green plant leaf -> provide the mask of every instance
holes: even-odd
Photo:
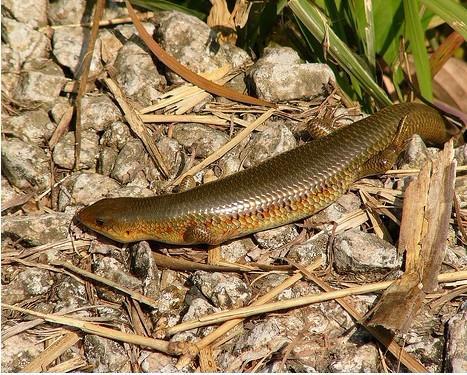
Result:
[[[133,4],[145,8],[149,10],[173,10],[178,11],[195,16],[205,21],[207,14],[197,10],[195,10],[190,7],[178,4],[172,1],[166,0],[129,0]]]
[[[431,72],[428,54],[425,45],[425,35],[422,26],[419,11],[420,9],[418,0],[404,0],[403,3],[406,26],[405,31],[406,39],[408,40],[415,64],[416,74],[421,95],[428,100],[432,100],[433,96],[432,91],[432,85]]]
[[[351,50],[334,32],[327,22],[323,14],[306,0],[290,0],[289,6],[293,12],[318,41],[323,41],[326,37],[329,41],[329,53],[337,62],[342,69],[346,71],[349,75],[357,80],[362,86],[374,99],[383,104],[387,105],[391,104],[391,101],[383,90],[373,79],[366,68],[361,64]]]
[[[420,0],[424,5],[434,13],[440,17],[445,21],[455,30],[461,34],[463,38],[467,40],[467,9],[463,5],[459,4],[452,0]]]

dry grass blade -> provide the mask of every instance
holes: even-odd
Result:
[[[141,140],[159,169],[166,179],[170,174],[161,154],[143,122],[139,116],[127,102],[124,98],[124,96],[121,90],[116,83],[110,77],[103,80],[112,93],[122,109],[131,128]]]
[[[96,40],[99,28],[99,23],[103,15],[105,4],[105,0],[97,0],[96,8],[94,14],[90,38],[87,50],[84,56],[82,65],[83,69],[80,79],[80,83],[76,100],[76,114],[75,147],[75,170],[79,169],[81,145],[81,100],[87,88],[89,72]]]
[[[62,267],[80,275],[86,278],[91,279],[108,286],[112,288],[122,292],[128,295],[132,298],[144,304],[157,309],[159,305],[158,305],[156,301],[150,298],[145,296],[138,292],[127,288],[120,285],[113,281],[84,270],[69,263],[60,261],[57,261],[52,264]]]
[[[200,171],[213,162],[217,160],[247,137],[250,133],[268,119],[274,113],[275,109],[270,109],[264,113],[247,127],[241,131],[233,138],[227,143],[221,147],[216,151],[201,162],[186,172],[181,175],[170,184],[174,185],[178,185],[185,177],[190,175],[192,176]]]
[[[67,131],[69,128],[70,123],[72,119],[74,110],[73,107],[69,107],[65,112],[60,120],[59,124],[58,124],[53,133],[48,143],[50,149],[52,150],[61,138]]]
[[[464,38],[457,31],[453,31],[430,56],[431,73],[433,77],[437,74],[448,60],[453,54],[455,50],[461,46],[464,42]]]
[[[244,319],[242,318],[236,318],[238,319],[233,319],[224,323],[214,331],[195,343],[200,351],[204,349],[209,345],[219,338],[224,336],[237,325],[241,323]],[[282,291],[291,286],[301,279],[303,276],[300,272],[290,277],[254,302],[251,306],[258,306],[264,304],[278,296]],[[322,265],[322,259],[317,259],[310,265],[306,269],[311,272],[313,271]],[[186,365],[193,359],[188,356],[183,356],[179,361],[177,365],[178,369]],[[167,334],[171,335],[179,331],[168,329]]]
[[[368,284],[361,286],[347,288],[324,293],[277,302],[264,304],[259,306],[251,306],[210,314],[194,320],[184,322],[167,330],[167,334],[173,333],[220,323],[232,319],[243,318],[275,311],[279,311],[340,298],[352,295],[364,294],[378,292],[384,290],[390,286],[394,280]],[[439,282],[444,282],[461,281],[467,280],[467,271],[459,271],[455,272],[441,274],[437,277]]]
[[[43,351],[27,365],[20,372],[42,372],[46,371],[48,365],[49,365],[54,361],[67,350],[75,344],[81,338],[74,332],[68,332],[68,333],[48,347]]]
[[[151,37],[138,19],[134,10],[128,0],[125,1],[130,16],[140,36],[148,47],[157,57],[160,61],[184,79],[210,93],[230,99],[239,102],[270,107],[275,107],[275,104],[239,93],[231,89],[214,83],[193,72],[182,65],[174,58],[163,50]]]
[[[79,368],[86,366],[88,364],[82,358],[78,357],[74,357],[55,366],[51,367],[47,370],[47,372],[52,373],[61,373],[70,372]]]
[[[186,343],[173,343],[166,341],[151,338],[123,332],[73,318],[49,314],[46,314],[12,305],[2,304],[2,308],[11,310],[31,315],[42,319],[48,322],[77,328],[82,331],[87,333],[96,335],[119,341],[151,348],[167,354],[176,355],[183,354],[195,350],[192,344]]]
[[[208,115],[141,115],[140,117],[143,122],[148,123],[172,123],[176,122],[191,123],[197,123],[213,125],[225,126],[229,126],[232,122],[239,125],[246,127],[248,125],[245,121],[238,118],[234,117],[230,120],[223,119],[216,116]]]

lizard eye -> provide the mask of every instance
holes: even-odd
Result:
[[[105,225],[104,224],[104,220],[100,218],[96,218],[95,221],[96,225],[101,226]]]

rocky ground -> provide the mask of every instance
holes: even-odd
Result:
[[[166,180],[159,172],[141,140],[131,130],[118,103],[101,80],[108,75],[115,80],[134,109],[140,111],[161,100],[162,95],[185,82],[157,62],[137,36],[131,23],[100,28],[89,75],[97,80],[82,100],[80,165],[75,169],[75,130],[72,125],[58,138],[56,129],[69,121],[89,29],[77,26],[89,17],[86,1],[9,0],[2,7],[2,302],[49,314],[63,314],[100,323],[119,330],[153,336],[160,330],[213,312],[246,306],[290,276],[282,272],[242,274],[198,271],[182,272],[159,268],[150,254],[155,251],[200,262],[206,261],[206,248],[183,249],[145,242],[124,247],[89,232],[71,222],[75,211],[103,197],[150,196],[167,191],[168,183],[224,145],[247,124],[265,111],[207,95],[183,112],[182,105],[162,108],[155,113],[186,113],[214,115],[227,120],[225,125],[173,122],[168,124],[146,123],[169,168],[170,176]],[[269,101],[282,103],[281,110],[237,146],[195,176],[198,182],[209,181],[253,166],[270,157],[293,148],[307,140],[304,120],[328,112],[342,125],[362,117],[357,111],[344,109],[333,86],[335,78],[328,65],[304,63],[291,48],[268,48],[256,62],[239,47],[218,43],[212,30],[199,19],[177,12],[161,12],[144,25],[167,52],[196,73],[209,72],[229,64],[240,69],[226,85]],[[229,338],[212,345],[213,371],[374,372],[403,369],[391,355],[334,300],[282,312],[253,316],[240,325]],[[223,261],[241,263],[284,264],[282,257],[307,267],[317,257],[332,267],[325,277],[331,282],[367,282],[394,278],[400,275],[402,261],[392,241],[384,240],[374,232],[367,216],[332,235],[332,223],[346,223],[347,218],[365,209],[360,192],[355,189],[307,222],[288,225],[221,245],[220,250]],[[420,312],[409,333],[396,339],[430,371],[458,370],[465,366],[466,306],[461,294],[443,303],[435,303],[451,289],[446,285]],[[176,372],[177,358],[148,349],[91,334],[79,333],[79,339],[47,368],[70,363],[66,370]],[[2,371],[19,372],[65,332],[60,325],[39,324],[32,317],[2,310]],[[158,304],[152,308],[137,305],[130,297],[54,265],[63,260],[150,297]],[[452,225],[443,271],[466,269],[467,255],[456,226]],[[399,168],[418,168],[433,152],[416,137],[399,163]],[[312,281],[302,280],[280,293],[278,301],[321,292]],[[368,179],[370,185],[392,189],[395,202],[410,177],[385,177]],[[177,333],[168,340],[195,342],[214,330],[210,326]],[[351,297],[362,314],[373,306],[377,294]],[[105,10],[105,20],[128,16],[123,4],[110,3]],[[467,147],[455,150],[459,166],[467,165]],[[456,187],[462,208],[467,206],[465,182]],[[197,359],[181,369],[187,373],[204,368]],[[385,218],[389,232],[397,234],[397,225]],[[392,211],[400,219],[400,202]]]

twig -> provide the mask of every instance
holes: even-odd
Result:
[[[219,323],[232,319],[243,318],[274,311],[278,311],[311,304],[354,295],[370,293],[381,291],[389,287],[395,280],[368,284],[361,286],[347,288],[319,294],[266,304],[259,306],[251,306],[215,313],[182,323],[168,329],[166,334],[171,335],[175,333]],[[450,282],[454,281],[467,280],[467,271],[459,271],[455,272],[440,274],[438,278],[438,282]]]
[[[221,147],[205,159],[195,166],[186,172],[181,175],[170,184],[174,185],[178,185],[185,177],[189,175],[193,175],[200,171],[213,162],[217,160],[247,137],[253,130],[259,126],[269,118],[274,113],[275,109],[270,109],[264,113],[247,127],[241,131],[233,138],[227,143]]]
[[[102,17],[105,5],[105,0],[97,0],[96,9],[94,13],[90,39],[86,53],[84,56],[82,65],[83,69],[80,79],[80,83],[76,101],[76,118],[75,141],[75,170],[79,170],[81,146],[81,100],[86,90],[89,73],[96,40],[99,28],[99,22]]]
[[[193,345],[188,343],[172,342],[165,341],[123,332],[105,327],[95,324],[68,317],[59,316],[51,314],[47,314],[7,304],[1,304],[2,308],[11,310],[27,314],[41,318],[48,322],[77,328],[84,332],[115,340],[151,348],[167,354],[174,355],[184,354],[184,352],[196,350]]]
[[[120,88],[115,81],[109,78],[105,78],[104,81],[117,100],[125,115],[125,117],[131,128],[141,140],[157,166],[166,179],[169,175],[169,170],[165,164],[163,157],[146,127],[139,116],[124,98],[124,96]]]

